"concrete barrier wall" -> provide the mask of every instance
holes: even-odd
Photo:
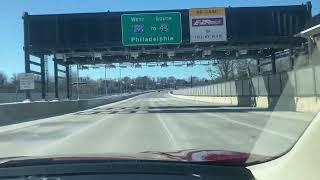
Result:
[[[270,97],[266,96],[252,97],[216,97],[194,96],[190,96],[180,95],[170,94],[174,97],[178,98],[191,100],[211,103],[215,105],[222,105],[243,106],[247,106],[251,102],[255,102],[254,107],[267,109],[270,108],[270,104],[275,104],[272,109],[275,111],[280,111],[284,110],[286,111],[309,112],[319,112],[320,108],[320,97],[295,97],[292,102],[292,99],[284,96],[282,97]]]
[[[21,92],[17,92],[19,93],[0,93],[0,103],[6,103],[17,102],[21,102],[25,100],[25,93]],[[89,99],[93,98],[102,97],[103,95],[84,94],[80,94],[79,97],[81,99]],[[39,93],[33,92],[35,93],[31,93],[32,101],[38,101],[42,100],[41,93]],[[46,100],[55,100],[55,94],[53,93],[47,93],[46,96]],[[66,99],[66,93],[61,93],[63,92],[59,93],[59,99]],[[77,98],[77,94],[73,94],[71,98],[72,100],[76,100]]]
[[[8,104],[4,104],[0,105],[0,125],[6,125],[18,123],[27,121],[33,118],[38,119],[43,117],[47,117],[55,115],[73,112],[77,111],[79,106],[78,101],[62,101],[60,102],[38,102],[30,103]]]
[[[265,107],[275,109],[301,111],[320,112],[320,66],[310,66],[299,69],[275,74],[263,75],[246,79],[213,84],[205,86],[175,90],[172,94],[186,96],[205,96],[202,98],[195,98],[198,100],[203,100],[216,103],[227,103],[232,98],[237,98],[237,105],[242,106]],[[220,97],[219,99],[212,97]]]
[[[7,125],[29,121],[53,116],[65,114],[87,109],[115,102],[130,98],[144,93],[137,93],[135,94],[131,94],[120,96],[113,96],[106,98],[102,98],[82,100],[57,101],[45,102],[16,103],[0,104],[0,126]]]
[[[196,87],[176,90],[173,92],[176,94],[186,95],[203,96],[216,96],[220,97],[227,96],[279,96],[283,94],[290,95],[294,97],[320,97],[320,66],[314,66],[312,67],[306,67],[299,69],[291,71],[274,74],[265,75],[254,77],[247,79],[243,79],[239,80],[213,84],[205,86]]]
[[[296,110],[302,112],[319,112],[320,106],[320,97],[295,97]]]

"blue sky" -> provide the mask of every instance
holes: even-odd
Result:
[[[201,7],[225,7],[230,6],[234,7],[245,6],[287,5],[301,4],[307,2],[303,0],[219,0],[157,0],[159,1],[144,0],[64,0],[1,0],[0,9],[1,24],[0,43],[0,71],[4,72],[9,76],[14,73],[19,73],[24,71],[23,39],[22,14],[26,11],[32,14],[44,14],[67,13],[94,12],[117,11],[140,10],[173,9],[177,9]],[[122,69],[122,76],[130,76],[132,77],[141,75],[164,76],[189,77],[187,76],[195,75],[203,77],[207,77],[204,66],[199,66],[192,68],[173,67],[169,68],[153,68],[131,69],[133,68]],[[87,75],[93,78],[99,78],[104,76],[104,70],[94,69],[93,70],[80,72],[83,75]],[[313,8],[313,14],[316,14],[320,12],[320,0],[312,0]],[[108,72],[108,77],[119,77],[119,69],[110,69]],[[52,64],[50,64],[50,69],[52,69]]]

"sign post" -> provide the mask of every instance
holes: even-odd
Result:
[[[181,14],[178,12],[169,12],[167,13],[154,13],[132,14],[124,14],[121,16],[122,32],[122,42],[124,46],[149,45],[172,44],[180,44],[182,41],[182,35]]]
[[[211,9],[190,9],[189,13],[190,29],[190,42],[214,42],[227,41],[227,40],[226,17],[224,8],[215,8]]]
[[[23,74],[19,74],[19,78],[20,84],[19,82],[20,86],[20,90],[31,90],[35,89],[35,85],[34,74],[32,73],[21,73]]]

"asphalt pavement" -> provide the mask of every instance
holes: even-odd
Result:
[[[17,156],[60,155],[68,155],[104,153],[134,153],[148,151],[160,151],[167,152],[190,149],[215,150],[225,150],[256,153],[266,155],[278,155],[288,150],[298,139],[313,118],[315,114],[292,112],[272,112],[267,110],[248,107],[238,107],[200,102],[175,98],[171,96],[166,92],[153,92],[122,101],[79,112],[18,124],[0,127],[0,157]]]

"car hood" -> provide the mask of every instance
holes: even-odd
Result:
[[[0,159],[0,164],[24,162],[37,160],[37,162],[46,161],[52,163],[72,162],[77,161],[77,162],[90,161],[95,161],[118,160],[145,160],[164,161],[187,162],[204,163],[227,164],[246,164],[254,162],[260,162],[265,161],[273,157],[267,156],[247,153],[231,151],[219,150],[196,150],[192,149],[190,150],[184,150],[172,152],[147,151],[139,153],[130,153],[126,154],[116,153],[94,154],[65,155],[35,156],[26,156],[7,158]]]

